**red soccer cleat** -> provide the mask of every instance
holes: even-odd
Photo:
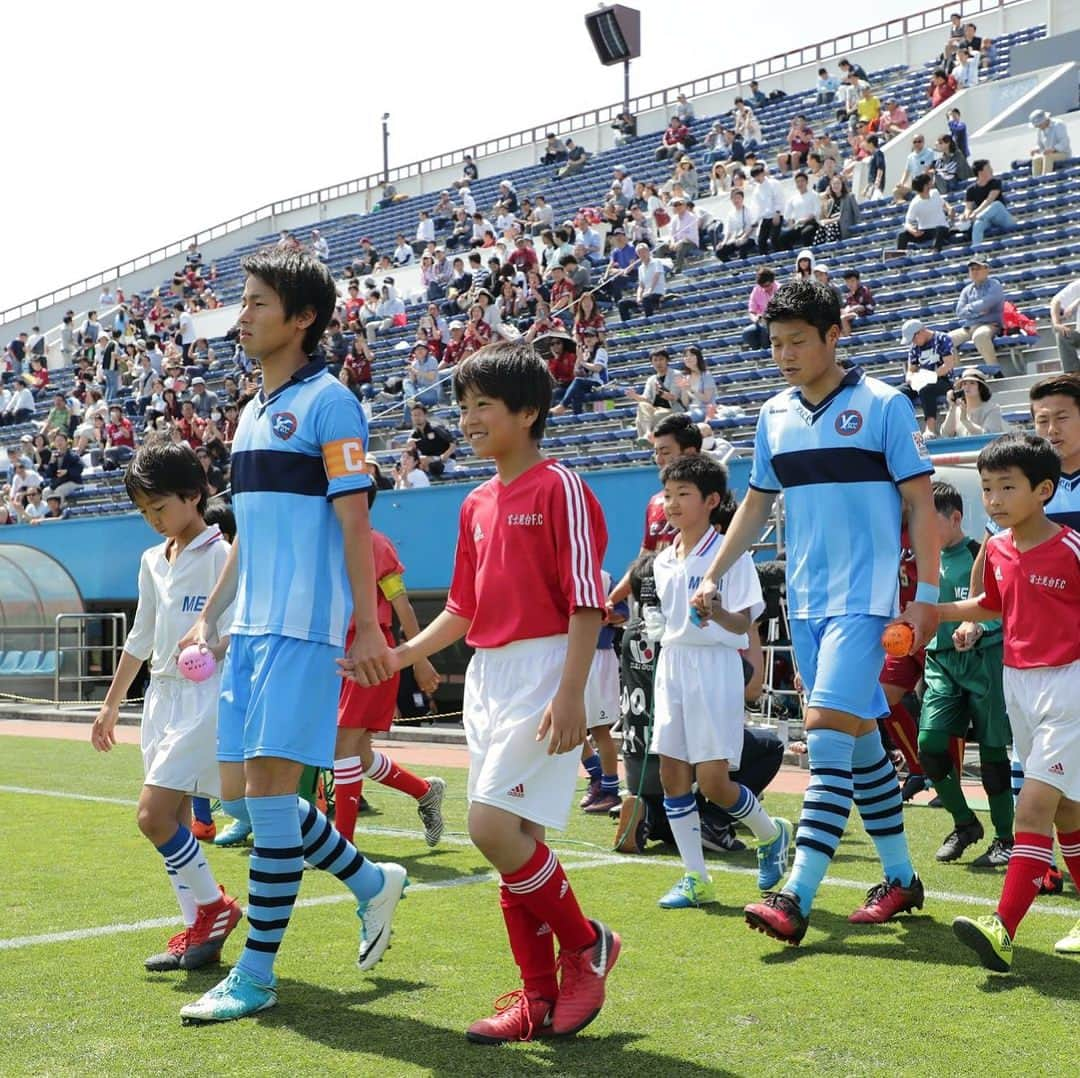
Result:
[[[604,1003],[606,978],[616,962],[621,949],[620,937],[600,922],[589,920],[596,932],[595,942],[578,951],[561,951],[558,964],[561,971],[560,992],[554,1008],[552,1028],[556,1035],[571,1035],[580,1031],[596,1017]]]
[[[150,972],[170,972],[181,968],[181,960],[187,948],[189,930],[185,929],[169,939],[166,951],[149,957],[144,962],[144,967]]]
[[[189,931],[186,949],[180,960],[180,968],[190,971],[219,960],[224,941],[242,918],[243,912],[236,900],[226,894],[223,887],[219,885],[220,897],[216,902],[198,906],[195,923]]]
[[[925,899],[925,895],[923,883],[916,874],[909,886],[902,886],[898,880],[886,881],[872,887],[868,892],[864,904],[849,916],[849,922],[855,924],[885,923],[901,912],[911,912],[915,909],[922,909]]]
[[[197,840],[206,842],[213,841],[217,833],[216,823],[212,821],[208,824],[197,820],[193,820],[190,828],[191,832]]]
[[[509,1042],[530,1041],[535,1037],[551,1035],[553,1003],[534,993],[530,993],[522,989],[516,989],[501,996],[495,1002],[495,1015],[474,1022],[466,1032],[467,1039],[476,1044],[497,1045]]]
[[[1040,886],[1039,895],[1054,895],[1061,894],[1064,888],[1063,873],[1057,868],[1052,866],[1047,868],[1042,882]]]
[[[798,898],[792,893],[785,891],[765,893],[761,902],[752,903],[744,907],[744,914],[748,925],[779,941],[798,947],[808,928],[808,917],[802,913]]]

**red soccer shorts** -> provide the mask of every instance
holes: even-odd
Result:
[[[879,683],[899,686],[907,692],[914,692],[919,681],[923,676],[925,661],[925,649],[912,655],[896,656],[886,655],[879,679]]]
[[[340,692],[337,724],[339,728],[362,729],[380,732],[388,731],[391,727],[396,709],[400,675],[396,672],[390,679],[370,687],[362,686],[350,680],[344,680]],[[350,648],[355,635],[355,627],[350,624],[346,642],[346,649]],[[396,643],[389,629],[383,626],[384,636],[389,646],[394,647]]]

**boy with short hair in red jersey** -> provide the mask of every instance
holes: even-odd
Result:
[[[425,839],[429,847],[437,846],[444,829],[442,806],[446,782],[438,777],[421,778],[394,762],[388,755],[372,747],[372,732],[388,732],[395,716],[400,677],[396,672],[390,679],[372,686],[362,686],[346,678],[340,691],[334,765],[335,791],[335,827],[349,842],[353,839],[364,777],[393,788],[416,799],[419,814],[425,830]],[[403,580],[405,569],[390,538],[373,528],[371,534],[377,584],[377,616],[382,633],[391,649],[396,643],[392,630],[393,615],[397,615],[404,637],[409,640],[419,634],[419,625]],[[424,692],[434,692],[440,682],[437,672],[425,658],[414,666],[418,687]],[[356,629],[350,620],[346,642],[347,650]],[[375,486],[368,487],[369,511],[375,500]]]
[[[1066,864],[1075,883],[1080,888],[1080,714],[1076,705],[1080,689],[1080,579],[1080,534],[1047,518],[1044,507],[1057,488],[1062,464],[1050,443],[1035,435],[1009,434],[983,448],[977,462],[987,514],[1002,531],[987,541],[982,594],[976,598],[937,606],[941,621],[990,621],[1002,617],[1004,632],[1004,692],[1016,749],[1027,776],[1016,806],[1014,847],[1008,863],[1002,895],[995,914],[975,919],[958,916],[952,925],[959,940],[975,951],[984,967],[1003,974],[1011,971],[1014,933],[1040,890],[1051,855],[1055,827]],[[1080,953],[1080,921],[1054,948],[1060,953]]]
[[[566,827],[586,725],[584,694],[605,604],[600,568],[607,537],[602,512],[593,494],[571,470],[541,454],[540,444],[551,402],[551,380],[545,364],[527,343],[490,344],[462,362],[454,373],[454,390],[461,407],[461,430],[478,457],[495,460],[497,475],[468,494],[461,508],[454,573],[446,608],[424,631],[395,650],[400,667],[445,648],[462,637],[476,650],[465,679],[464,722],[470,754],[468,833],[501,877],[500,902],[513,954],[524,985],[497,1001],[495,1014],[469,1026],[468,1040],[488,1045],[577,1032],[595,1018],[604,1001],[606,977],[620,954],[620,938],[605,925],[585,917],[555,854],[544,844],[545,827]],[[554,939],[561,948],[556,962]]]

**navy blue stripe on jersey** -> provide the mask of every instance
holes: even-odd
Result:
[[[893,479],[888,469],[884,453],[856,447],[826,447],[775,454],[772,459],[774,472],[784,488],[821,484],[882,482],[892,485]]]
[[[1047,517],[1055,523],[1069,527],[1076,531],[1080,532],[1080,509],[1069,511],[1054,511],[1049,508],[1046,512]]]
[[[231,461],[231,481],[234,495],[247,493],[264,492],[301,495],[326,498],[329,484],[321,456],[311,456],[299,453],[289,453],[273,450],[245,450],[233,454]]]

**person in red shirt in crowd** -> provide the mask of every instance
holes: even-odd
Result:
[[[222,434],[222,439],[227,446],[231,446],[234,439],[237,427],[239,414],[238,405],[234,401],[230,401],[225,404],[223,418],[220,425],[220,429]]]
[[[667,127],[664,131],[660,145],[655,152],[655,159],[659,161],[671,156],[681,156],[687,147],[687,140],[690,135],[689,129],[678,116],[672,116]]]
[[[471,305],[468,314],[468,321],[465,327],[465,340],[477,348],[483,347],[491,340],[492,332],[491,326],[484,318],[485,307],[478,302]]]
[[[374,359],[373,353],[365,338],[358,333],[354,338],[349,353],[346,355],[343,366],[349,370],[356,385],[371,387],[372,381],[372,363]],[[364,394],[369,395],[365,389]]]
[[[440,371],[449,370],[456,366],[463,357],[466,345],[465,332],[465,324],[456,319],[449,322],[449,339],[444,345],[442,357],[440,361]]]
[[[42,393],[49,385],[49,373],[46,360],[40,357],[32,357],[30,361],[30,372],[29,376],[32,381],[32,388],[35,394]]]
[[[1050,443],[1037,435],[1017,433],[1002,436],[982,449],[976,464],[982,484],[984,507],[999,532],[986,542],[982,595],[936,607],[942,622],[1002,621],[1004,634],[1003,688],[1014,741],[1026,778],[1016,805],[1015,838],[998,907],[993,915],[977,918],[957,917],[952,924],[959,941],[975,951],[983,967],[1005,974],[1011,970],[1016,930],[1042,888],[1045,872],[1051,864],[1055,828],[1064,860],[1076,886],[1080,889],[1080,727],[1076,707],[1080,687],[1080,534],[1047,518],[1045,507],[1058,488],[1062,462]],[[1080,922],[1054,948],[1060,953],[1080,953]],[[956,630],[958,649],[962,642],[962,626]]]
[[[569,309],[572,305],[576,292],[574,285],[567,275],[564,267],[559,263],[555,263],[550,267],[551,281],[549,293],[549,305],[552,313],[558,314]]]
[[[585,335],[588,330],[595,330],[602,341],[605,330],[605,320],[591,292],[586,292],[574,303],[575,313],[573,325],[573,334],[578,347],[582,348],[585,344]]]
[[[800,114],[794,117],[790,126],[787,138],[789,150],[778,154],[777,167],[782,172],[789,170],[793,172],[797,171],[804,162],[813,145],[814,137],[812,129],[808,126],[805,117]]]
[[[573,380],[576,363],[576,349],[574,340],[564,333],[552,333],[545,338],[547,367],[556,387],[553,398],[558,401]]]
[[[653,432],[653,453],[659,474],[670,463],[683,457],[700,454],[703,441],[701,432],[685,412],[667,416],[658,423]],[[652,496],[646,506],[644,533],[638,557],[661,550],[675,540],[677,533],[668,523],[664,509],[664,495],[662,489]],[[630,569],[609,594],[607,607],[609,616],[613,614],[615,606],[630,596]]]
[[[927,92],[932,108],[935,108],[956,94],[957,86],[955,79],[944,70],[939,68],[934,70]]]
[[[469,1026],[467,1039],[484,1045],[529,1040],[542,1031],[564,1036],[576,1033],[595,1018],[604,1003],[606,979],[621,953],[620,937],[603,924],[584,915],[556,854],[544,843],[546,828],[567,825],[586,727],[585,689],[602,621],[604,601],[601,567],[608,536],[599,503],[577,474],[541,455],[540,444],[552,398],[548,371],[530,346],[520,342],[493,344],[459,366],[454,379],[463,433],[479,457],[494,460],[498,474],[468,494],[461,508],[454,571],[445,610],[415,638],[394,651],[398,665],[409,665],[464,638],[476,651],[466,675],[464,714],[470,760],[469,836],[501,877],[499,897],[513,956],[524,982],[493,1015]]]
[[[135,437],[132,423],[124,416],[122,407],[118,405],[111,405],[108,412],[108,420],[106,424],[107,448],[126,447],[135,450]]]
[[[206,423],[195,412],[193,403],[189,400],[184,400],[181,405],[181,416],[176,422],[176,428],[180,435],[181,440],[185,442],[194,450],[203,444],[203,431]]]
[[[355,330],[360,324],[360,313],[364,306],[364,301],[360,295],[359,285],[351,282],[348,287],[348,298],[345,303],[344,314],[346,325]]]
[[[562,319],[556,316],[552,316],[548,303],[539,297],[536,301],[536,307],[534,320],[525,334],[525,340],[531,343],[541,336],[553,332],[565,333],[565,325]]]
[[[518,235],[515,239],[515,246],[513,251],[508,255],[507,262],[523,273],[527,273],[531,269],[538,266],[538,258],[535,250],[532,245],[524,235]]]

